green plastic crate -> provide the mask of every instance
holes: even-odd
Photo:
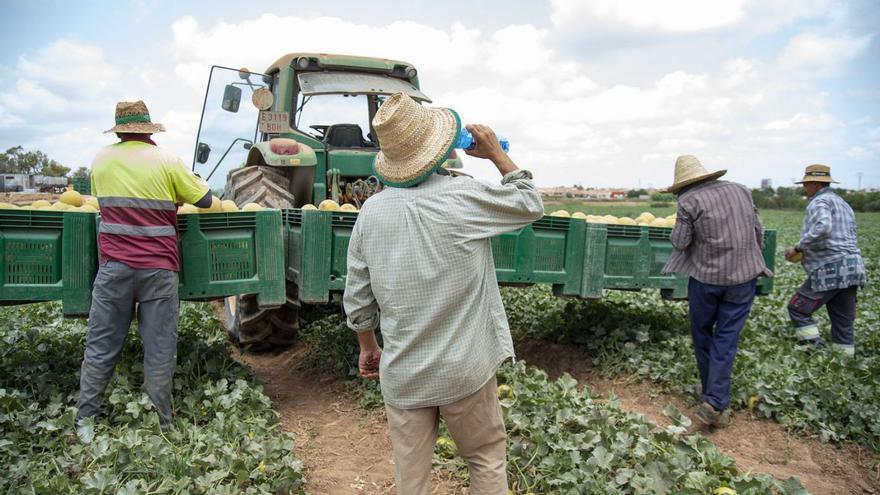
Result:
[[[57,300],[61,300],[63,314],[68,317],[87,316],[91,301],[91,290],[97,269],[97,246],[95,213],[28,210],[0,210],[0,304],[5,305]]]
[[[286,255],[286,278],[298,285],[299,300],[309,303],[328,302],[331,292],[344,290],[347,267],[347,252],[351,231],[357,218],[357,212],[334,212],[314,210],[287,209],[283,211],[284,237],[287,248]]]
[[[533,224],[516,231],[491,239],[498,282],[504,285],[528,285],[538,283],[551,284],[559,295],[579,295],[583,260],[585,223],[564,218],[545,217]],[[347,269],[347,252],[351,231],[357,218],[357,213],[291,209],[283,210],[283,218],[286,253],[287,279],[298,284],[299,297],[304,303],[328,302],[331,292],[344,291]]]
[[[516,231],[500,235],[491,240],[497,279],[501,285],[529,285],[537,283],[552,285],[557,295],[578,295],[581,283],[585,233],[585,222],[574,219],[545,216],[532,224]]]
[[[262,307],[278,307],[286,302],[284,271],[284,246],[281,229],[281,212],[276,209],[256,212],[238,212],[180,215],[178,219],[179,240],[181,263],[179,296],[184,300],[211,300],[239,294],[257,294],[257,304]]]
[[[683,299],[687,297],[688,278],[681,274],[660,274],[673,250],[670,240],[671,228],[597,224],[587,224],[581,298],[601,298],[605,289],[638,290],[649,288],[660,289],[662,297],[673,299]],[[776,232],[768,229],[765,233],[765,260],[771,269],[775,266]],[[757,293],[764,296],[772,291],[773,279],[760,278]]]
[[[74,190],[84,195],[91,195],[91,183],[90,178],[77,177],[72,179],[71,182]]]

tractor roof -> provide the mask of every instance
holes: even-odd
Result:
[[[352,68],[356,68],[391,71],[397,65],[412,66],[407,62],[388,59],[346,55],[319,53],[305,53],[297,52],[295,53],[290,53],[281,57],[277,60],[266,70],[265,74],[271,74],[278,71],[282,68],[288,66],[296,59],[302,57],[317,58],[320,65]]]

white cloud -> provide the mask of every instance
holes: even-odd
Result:
[[[805,113],[799,113],[788,119],[780,119],[765,123],[763,129],[767,131],[809,130],[819,130],[826,129],[835,124],[834,118],[827,114],[812,115]]]
[[[875,156],[874,152],[864,147],[860,146],[854,146],[849,149],[846,154],[851,158],[859,160],[871,159]]]
[[[807,33],[798,35],[792,38],[780,55],[780,65],[785,69],[798,70],[820,76],[832,76],[837,75],[844,69],[847,64],[865,53],[873,38],[872,34],[855,37],[844,35],[829,37]]]
[[[710,2],[699,0],[676,0],[654,1],[622,0],[551,0],[552,11],[551,18],[556,25],[565,24],[577,19],[589,18],[597,21],[617,23],[639,29],[658,29],[664,31],[696,31],[716,28],[736,23],[742,19],[745,14],[745,0],[728,0],[721,2]]]

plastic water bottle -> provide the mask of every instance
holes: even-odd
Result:
[[[467,150],[475,148],[476,143],[471,133],[464,127],[462,127],[460,133],[458,140],[455,147],[461,149]],[[498,136],[498,139],[501,147],[504,152],[509,152],[509,142],[506,137]]]

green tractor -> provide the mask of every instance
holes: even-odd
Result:
[[[379,147],[371,121],[386,97],[402,91],[419,102],[431,102],[420,90],[417,70],[410,64],[402,61],[352,56],[311,53],[291,53],[280,58],[263,73],[217,66],[212,67],[202,113],[192,169],[225,199],[230,199],[241,205],[254,201],[268,208],[290,209],[331,199],[340,204],[349,203],[359,208],[364,201],[383,188],[373,173],[372,163]],[[287,276],[287,303],[277,308],[259,308],[255,296],[243,295],[226,299],[227,330],[232,340],[243,345],[262,347],[288,345],[297,338],[300,304],[297,285]],[[445,165],[451,168],[461,167],[457,157]]]

